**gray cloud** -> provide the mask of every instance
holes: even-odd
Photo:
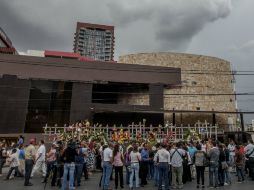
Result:
[[[229,50],[231,50],[233,52],[247,53],[251,53],[254,52],[254,40],[250,40],[246,42],[241,45],[237,46],[236,45],[229,48]]]
[[[51,49],[71,51],[72,50],[73,40],[76,24],[77,21],[87,21],[103,23],[103,17],[96,17],[97,13],[93,11],[99,0],[95,0],[88,2],[81,0],[75,0],[75,3],[66,0],[60,1],[62,0],[26,0],[22,1],[18,0],[2,0],[0,8],[0,21],[1,25],[10,37],[14,44],[19,50],[24,51],[28,49]],[[100,12],[100,7],[96,9]]]
[[[141,0],[137,1],[133,0],[128,1],[128,5],[125,0],[119,0],[115,3],[111,2],[110,7],[111,16],[118,25],[127,26],[134,22],[141,20],[150,22],[151,26],[151,30],[153,30],[156,43],[157,50],[163,51],[174,50],[185,50],[193,37],[209,23],[217,20],[221,18],[224,18],[230,14],[232,5],[230,0],[177,0],[160,0],[155,2],[150,0]]]
[[[75,26],[77,21],[90,22],[114,25],[116,26],[116,43],[117,50],[116,54],[134,51],[168,51],[172,50],[177,51],[185,51],[193,37],[209,23],[228,16],[231,10],[231,0],[156,0],[127,0],[75,0],[75,2],[67,0],[26,0],[22,1],[18,0],[2,0],[0,10],[0,21],[1,25],[7,32],[18,49],[25,51],[28,49],[54,49],[72,51],[73,35],[75,31]]]

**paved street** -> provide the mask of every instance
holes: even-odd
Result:
[[[30,189],[43,190],[45,185],[41,183],[42,178],[38,177],[33,178],[31,181],[34,185],[35,186],[29,187],[24,187],[23,184],[24,182],[22,178],[17,178],[13,180],[5,181],[4,182],[4,177],[1,177],[0,182],[0,184],[1,190],[21,190]],[[98,186],[101,173],[94,173],[90,178],[90,179],[86,181],[82,181],[82,186],[76,189],[92,190],[100,188]],[[238,184],[235,179],[232,185],[219,188],[219,189],[232,190],[249,190],[253,189],[254,185],[254,181],[246,181],[245,183],[239,184]],[[184,189],[192,190],[196,189],[195,181],[184,185]],[[151,190],[153,190],[157,189],[152,185],[154,183],[151,181],[149,181],[149,185],[144,188],[140,188],[140,190],[144,189]],[[50,189],[54,190],[59,188],[54,187],[50,187],[50,183],[49,185],[47,185],[46,189]],[[112,188],[114,184],[114,183],[112,180],[111,185]],[[208,181],[208,177],[206,183],[207,186]],[[128,189],[127,185],[126,187],[125,185],[125,189]]]

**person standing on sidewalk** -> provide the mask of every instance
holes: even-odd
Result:
[[[218,174],[219,162],[219,158],[220,152],[217,146],[216,147],[216,143],[214,140],[212,143],[213,147],[209,150],[208,154],[209,160],[210,158],[209,165],[209,187],[212,188],[214,187],[217,188],[219,184],[218,179]]]
[[[225,180],[225,171],[228,167],[227,163],[226,162],[226,156],[225,152],[223,148],[224,145],[223,144],[219,144],[218,148],[219,147],[220,154],[219,155],[219,161],[218,176],[219,186],[224,186]]]
[[[25,179],[24,186],[32,186],[33,184],[29,182],[31,175],[32,171],[35,160],[35,156],[36,152],[35,147],[34,148],[35,141],[34,139],[30,139],[30,144],[25,150]]]
[[[18,145],[19,146],[24,144],[24,137],[21,135],[20,135],[17,143]]]
[[[230,171],[230,161],[229,156],[230,158],[230,152],[226,145],[223,145],[224,150],[226,157],[226,162],[229,167],[228,166],[225,170],[225,181],[224,185],[230,185],[232,183]]]
[[[109,188],[110,176],[111,176],[113,165],[112,167],[113,157],[113,153],[112,149],[111,149],[113,145],[111,144],[113,143],[109,143],[109,145],[107,146],[103,152],[103,168],[102,185],[102,189],[104,190],[108,190]]]
[[[162,190],[162,185],[164,181],[165,186],[165,190],[169,190],[169,168],[171,163],[170,162],[170,153],[166,150],[167,146],[166,144],[162,144],[161,147],[162,148],[158,150],[154,157],[154,162],[158,164],[157,167],[158,167],[159,177],[159,181],[158,190]]]
[[[20,173],[24,175],[25,173],[25,154],[24,145],[22,144],[20,145],[19,146],[19,152],[18,156],[19,162],[19,169]]]
[[[190,142],[188,149],[188,150],[190,156],[191,162],[190,166],[191,176],[192,179],[195,179],[196,175],[196,168],[193,161],[194,156],[197,150],[197,148],[195,147],[193,142]]]
[[[245,155],[248,160],[248,163],[249,177],[251,177],[253,181],[254,179],[254,146],[253,141],[251,138],[249,141],[248,139],[248,144],[245,148]]]
[[[141,155],[138,151],[138,147],[135,143],[133,146],[133,150],[130,154],[131,168],[131,173],[130,177],[129,184],[130,189],[133,189],[133,185],[134,175],[135,177],[135,184],[136,182],[135,187],[138,188],[139,186],[139,163],[141,159]]]
[[[53,176],[52,174],[51,186],[55,186],[56,179],[56,175],[57,173],[55,172],[56,168],[56,150],[57,144],[53,143],[50,150],[46,155],[47,159],[47,170],[46,175],[43,181],[43,183],[47,183],[48,178],[52,172]]]
[[[228,144],[228,147],[227,147],[229,151],[229,166],[230,166],[232,171],[235,171],[235,146],[236,146],[233,140],[232,141],[231,139],[230,144]]]
[[[186,151],[181,148],[181,143],[177,143],[175,148],[172,148],[170,151],[171,160],[172,172],[172,188],[175,189],[177,188],[182,189],[183,187],[182,176],[183,178],[183,158],[186,154]],[[177,183],[178,181],[178,185]]]
[[[241,183],[244,181],[244,158],[245,160],[244,155],[240,150],[240,146],[237,145],[236,148],[235,160],[236,166],[236,170],[238,178],[238,182]]]
[[[129,185],[129,181],[131,173],[131,165],[130,154],[133,150],[133,148],[134,147],[130,146],[128,147],[127,148],[127,149],[124,155],[125,164],[126,172],[126,184]]]
[[[140,170],[141,186],[142,187],[144,187],[144,185],[147,185],[147,181],[148,169],[149,160],[150,160],[149,156],[149,152],[147,146],[147,145],[145,142],[141,151],[141,155]]]
[[[39,149],[37,151],[36,156],[36,160],[35,165],[32,171],[31,177],[33,177],[35,172],[37,172],[40,168],[42,172],[42,176],[45,177],[46,175],[46,149],[44,144],[44,140],[40,140]]]
[[[75,173],[74,182],[75,180],[74,184],[79,187],[81,184],[81,179],[83,171],[84,165],[84,155],[85,151],[84,149],[84,145],[85,144],[81,143],[79,149],[78,154],[75,158]]]
[[[201,145],[198,144],[196,148],[197,148],[197,150],[194,155],[193,158],[193,164],[196,168],[197,180],[197,188],[201,187],[200,186],[200,178],[202,182],[202,188],[205,188],[204,182],[205,182],[204,172],[205,170],[206,158],[206,154],[205,152],[200,149],[202,149]]]
[[[1,141],[0,146],[0,178],[2,175],[2,169],[6,161],[7,155],[6,147],[5,143],[2,143]]]
[[[123,161],[124,159],[122,154],[119,150],[119,144],[117,144],[114,146],[113,155],[113,165],[115,169],[115,189],[119,188],[118,187],[118,175],[120,179],[120,187],[123,188],[124,188],[123,179]]]
[[[64,151],[62,157],[62,159],[64,163],[64,168],[63,181],[62,185],[61,190],[65,190],[67,187],[67,180],[69,174],[69,190],[73,190],[75,189],[74,184],[74,180],[75,162],[75,156],[79,155],[78,154],[78,150],[76,146],[76,143],[72,141],[71,140],[68,144],[67,148]]]

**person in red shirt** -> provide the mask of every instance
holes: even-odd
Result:
[[[244,146],[242,145],[240,145],[240,150],[239,148],[240,153],[244,155],[245,153]]]
[[[235,162],[236,166],[236,170],[238,178],[238,182],[241,183],[244,181],[244,162],[245,156],[244,158],[244,153],[242,153],[241,148],[238,144],[236,147]]]

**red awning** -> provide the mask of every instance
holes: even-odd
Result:
[[[47,57],[53,57],[51,56],[56,57],[62,57],[77,58],[77,60],[80,56],[80,55],[79,53],[67,52],[57,51],[53,51],[45,50],[44,54],[46,58]]]
[[[82,61],[96,61],[94,59],[86,57],[80,57],[79,60]]]
[[[15,54],[16,51],[15,48],[1,47],[0,48],[0,53],[4,53]]]

